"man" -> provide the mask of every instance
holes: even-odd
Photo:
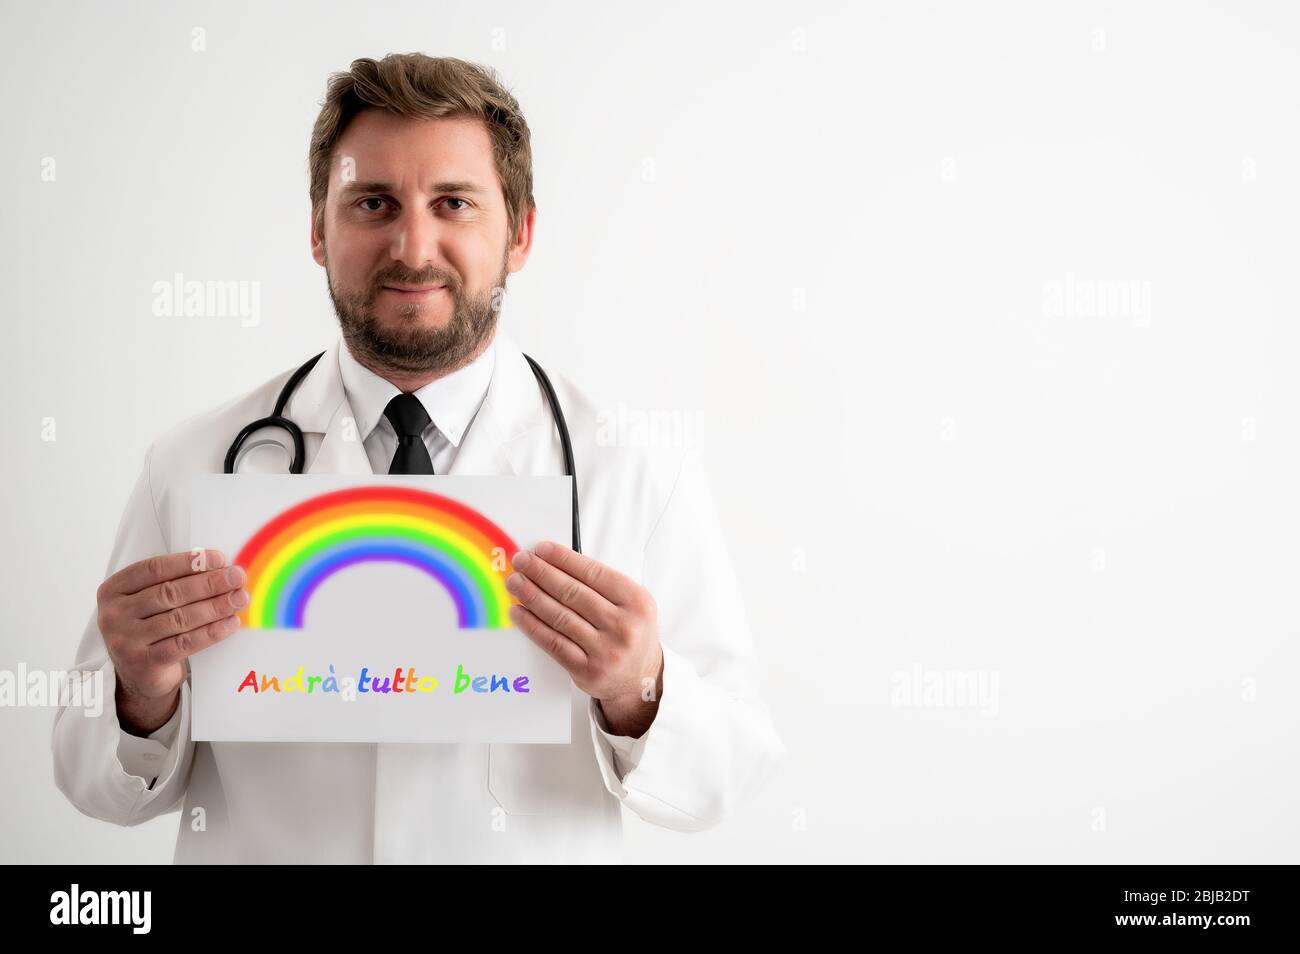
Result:
[[[194,473],[222,472],[226,448],[244,423],[266,415],[289,371],[247,395],[184,422],[152,445],[128,505],[74,668],[87,679],[100,670],[116,704],[95,720],[61,708],[52,737],[56,783],[81,812],[130,826],[181,808],[177,862],[599,861],[619,858],[622,805],[654,824],[684,831],[710,827],[766,776],[783,750],[758,697],[755,660],[739,591],[695,454],[615,447],[599,437],[594,402],[560,375],[554,381],[572,432],[584,529],[583,555],[557,540],[517,554],[511,579],[516,627],[562,665],[573,679],[570,745],[252,744],[192,741],[187,658],[234,633],[247,596],[244,573],[218,551],[188,552],[189,484]],[[308,473],[558,474],[563,465],[549,407],[519,348],[496,323],[506,276],[525,266],[535,227],[529,130],[516,101],[485,68],[454,59],[410,54],[358,60],[330,81],[309,150],[312,255],[323,268],[343,335],[298,385],[284,414],[304,431]]]

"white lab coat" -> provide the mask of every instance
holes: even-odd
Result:
[[[177,863],[318,863],[616,861],[621,857],[621,805],[656,825],[688,832],[712,826],[762,782],[785,751],[758,696],[756,660],[741,595],[695,452],[620,445],[603,432],[596,404],[561,375],[551,374],[570,428],[577,465],[584,552],[640,581],[655,596],[664,655],[663,690],[655,721],[645,735],[616,748],[598,727],[594,700],[572,688],[572,741],[569,745],[277,743],[194,742],[190,737],[190,685],[183,683],[175,737],[170,746],[125,735],[110,704],[98,719],[69,708],[57,711],[52,737],[54,775],[59,788],[84,814],[128,826],[181,808],[175,859]],[[291,368],[250,393],[182,423],[152,444],[121,521],[107,572],[149,556],[188,549],[191,475],[222,472],[226,449],[243,424],[268,414]],[[451,474],[563,474],[559,438],[543,394],[517,345],[499,328],[495,369],[485,399],[456,455]],[[308,473],[372,473],[363,444],[345,430],[352,415],[339,373],[338,340],[295,391],[286,412],[305,432]],[[93,610],[73,667],[86,675],[103,670],[105,699],[114,699],[114,673]],[[140,745],[156,749],[136,775],[122,764],[141,765]]]

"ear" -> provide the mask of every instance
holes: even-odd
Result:
[[[318,233],[315,209],[312,209],[310,215],[310,240],[312,256],[318,265],[324,267],[325,263],[325,257],[324,238],[323,234]]]
[[[507,270],[511,273],[521,270],[529,257],[533,240],[536,216],[536,208],[532,207],[528,211],[526,216],[521,223],[519,230],[509,248],[507,258]]]

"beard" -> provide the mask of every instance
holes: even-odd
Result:
[[[358,291],[337,287],[325,256],[328,289],[346,344],[359,361],[382,375],[386,371],[403,374],[449,373],[467,364],[494,333],[500,304],[499,292],[504,292],[508,273],[505,254],[496,285],[479,293],[468,293],[455,275],[429,267],[415,272],[396,261],[373,275],[366,288]],[[428,327],[422,319],[422,312],[432,307],[428,303],[410,302],[398,306],[395,323],[386,325],[376,313],[375,304],[382,287],[387,284],[421,285],[441,284],[452,298],[452,314],[444,327]]]

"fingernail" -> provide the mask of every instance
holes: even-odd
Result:
[[[506,578],[505,583],[507,590],[513,593],[517,592],[521,585],[522,581],[521,575],[517,573],[512,573]]]
[[[548,556],[552,548],[552,543],[549,541],[542,541],[534,547],[535,552],[540,556],[544,558]]]
[[[515,568],[520,569],[526,568],[532,556],[525,550],[520,550],[512,557],[512,564]]]
[[[234,607],[243,609],[249,602],[249,595],[246,590],[240,589],[231,596],[231,603]]]
[[[246,575],[244,570],[240,567],[236,565],[228,568],[226,572],[226,578],[228,583],[232,586],[241,586],[246,580]]]

